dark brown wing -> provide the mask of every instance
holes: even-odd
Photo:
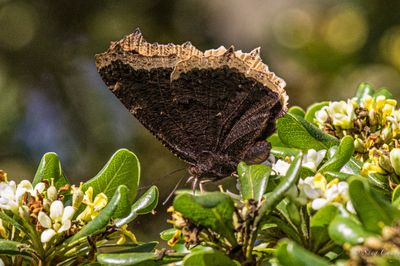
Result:
[[[284,82],[268,70],[266,66],[262,64],[257,50],[247,54],[231,49],[220,48],[206,54],[202,57],[194,56],[178,63],[172,74],[172,94],[180,113],[185,120],[193,122],[183,126],[188,133],[193,144],[192,150],[199,155],[205,151],[228,156],[229,160],[237,162],[244,159],[248,149],[258,141],[263,140],[273,131],[276,118],[285,112],[286,106],[286,95],[283,90]]]
[[[248,148],[267,135],[278,113],[283,113],[286,106],[286,95],[283,89],[284,82],[268,70],[267,66],[262,63],[257,50],[250,53],[244,53],[221,47],[215,50],[209,50],[203,53],[188,43],[181,45],[168,44],[166,45],[152,44],[145,42],[139,30],[118,42],[112,44],[108,51],[96,56],[96,65],[101,76],[112,92],[118,97],[128,110],[170,150],[179,157],[193,165],[203,164],[201,156],[212,153],[221,154],[221,163],[223,167],[225,157],[235,162],[243,159]]]
[[[177,46],[173,44],[161,45],[147,43],[143,38],[140,31],[136,30],[133,34],[127,36],[119,42],[113,43],[109,49],[104,53],[96,55],[96,65],[99,72],[104,81],[109,88],[131,113],[172,152],[182,159],[190,163],[195,163],[194,156],[190,148],[190,143],[181,127],[181,122],[176,119],[180,116],[177,109],[173,104],[170,85],[170,75],[175,66],[178,61],[194,55],[203,54],[189,43]]]

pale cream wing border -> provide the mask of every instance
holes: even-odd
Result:
[[[251,78],[261,83],[266,87],[277,93],[279,95],[281,104],[284,112],[287,112],[287,105],[288,97],[284,88],[286,84],[284,80],[276,76],[274,72],[269,71],[268,66],[262,63],[258,47],[249,53],[245,53],[239,50],[236,52],[232,46],[228,49],[222,46],[217,49],[208,50],[204,52],[202,56],[193,55],[187,59],[185,59],[178,61],[171,75],[171,80],[179,79],[180,75],[194,69],[214,69],[226,67],[237,69],[240,73],[244,73],[246,77]]]
[[[288,97],[284,88],[286,84],[284,80],[275,75],[275,73],[270,71],[267,65],[262,62],[260,55],[260,48],[255,49],[249,53],[234,50],[233,46],[228,49],[222,46],[216,49],[211,49],[204,52],[199,50],[189,42],[180,45],[176,45],[171,43],[167,44],[150,43],[145,40],[139,29],[136,29],[133,33],[116,42],[112,42],[110,48],[104,53],[96,55],[96,66],[99,69],[110,64],[115,60],[120,59],[125,61],[129,60],[128,64],[135,69],[150,69],[161,66],[173,67],[174,69],[171,75],[171,80],[175,80],[179,78],[180,74],[187,72],[195,68],[201,69],[210,68],[219,68],[224,67],[235,68],[247,77],[252,78],[259,82],[279,95],[281,104],[284,112],[287,112],[287,107]],[[130,58],[125,55],[130,54]]]

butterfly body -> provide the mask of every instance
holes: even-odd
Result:
[[[221,47],[215,50],[199,51],[189,43],[179,45],[169,44],[163,45],[147,43],[139,31],[137,31],[118,42],[112,44],[108,51],[96,56],[96,65],[100,74],[108,87],[133,115],[172,152],[190,165],[189,171],[196,179],[220,179],[230,175],[234,172],[238,162],[243,161],[255,163],[266,159],[271,146],[264,140],[274,131],[275,119],[285,113],[287,97],[283,89],[284,81],[277,77],[262,63],[257,49],[250,53],[244,53]]]

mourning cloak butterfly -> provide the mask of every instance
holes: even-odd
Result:
[[[96,55],[96,66],[102,78],[108,87],[132,114],[173,153],[183,160],[190,164],[189,171],[195,180],[214,180],[230,176],[235,170],[238,162],[258,163],[263,161],[268,157],[270,145],[265,139],[274,132],[276,119],[286,112],[287,95],[284,90],[285,82],[269,71],[267,66],[261,62],[259,47],[248,53],[222,47],[203,52],[197,49],[189,42],[180,45],[149,43],[145,41],[140,31],[135,32],[112,44],[106,52]]]

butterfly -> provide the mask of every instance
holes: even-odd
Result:
[[[287,110],[287,95],[284,89],[285,82],[274,74],[261,60],[259,47],[248,53],[236,51],[233,46],[227,49],[223,46],[202,52],[188,42],[180,45],[149,43],[143,37],[139,29],[119,41],[113,42],[107,51],[96,55],[96,67],[106,85],[121,102],[145,127],[173,153],[190,165],[188,170],[195,182],[213,181],[232,175],[240,161],[251,163],[259,163],[267,159],[271,146],[265,139],[275,131],[275,120],[283,115]]]

